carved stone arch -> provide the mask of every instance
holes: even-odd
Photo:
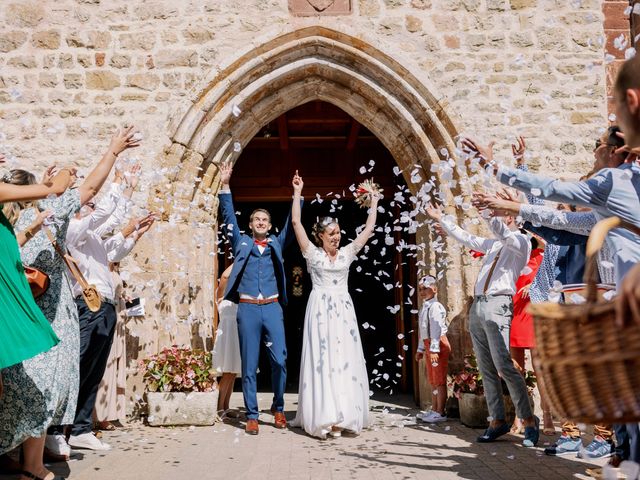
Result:
[[[313,100],[321,100],[334,104],[346,112],[377,136],[393,156],[414,193],[418,187],[409,180],[414,165],[419,165],[430,173],[432,164],[440,162],[439,152],[443,147],[452,152],[455,146],[456,129],[446,109],[446,102],[436,96],[432,87],[422,73],[413,73],[409,67],[361,40],[340,32],[318,26],[305,28],[279,36],[247,50],[199,86],[186,113],[172,119],[169,128],[170,145],[165,151],[162,164],[168,172],[166,185],[172,190],[163,194],[165,219],[171,217],[173,222],[195,224],[211,229],[215,225],[217,209],[217,167],[221,161],[235,161],[239,155],[233,144],[246,145],[263,126],[294,107]],[[460,292],[469,289],[468,275],[460,257],[452,255],[441,286],[441,298],[454,312],[459,312],[463,301]],[[424,253],[426,264],[435,265],[435,254],[429,247],[430,231],[418,231],[418,242],[427,245]],[[461,192],[450,190],[448,181],[442,181],[437,187],[450,199]],[[235,106],[242,111],[238,117],[233,112]]]

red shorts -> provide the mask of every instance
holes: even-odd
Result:
[[[441,339],[440,344],[439,360],[437,366],[434,367],[429,360],[429,350],[425,351],[426,365],[427,375],[430,385],[434,387],[446,386],[447,382],[448,364],[451,348],[448,341],[444,342]]]

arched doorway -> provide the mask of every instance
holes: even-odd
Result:
[[[289,212],[291,200],[291,175],[298,169],[305,180],[305,204],[302,218],[308,232],[317,217],[328,215],[339,218],[346,245],[366,218],[366,213],[354,203],[352,191],[359,182],[373,176],[388,196],[379,213],[377,233],[350,271],[350,290],[362,329],[361,334],[373,393],[414,392],[414,367],[411,353],[416,349],[417,335],[415,330],[417,302],[414,289],[416,272],[416,257],[404,257],[392,246],[402,240],[408,244],[415,244],[415,235],[398,226],[399,211],[410,208],[410,192],[402,176],[394,174],[395,161],[379,139],[345,112],[330,103],[314,100],[294,108],[266,125],[246,146],[238,159],[231,184],[236,210],[243,228],[247,222],[249,213],[259,207],[266,208],[271,212],[275,229],[279,227]],[[297,393],[304,313],[311,286],[305,262],[296,244],[285,251],[285,271],[287,276],[289,304],[284,311],[288,351],[288,390]],[[219,256],[220,268],[231,261],[226,249],[221,249]],[[270,390],[269,375],[258,375],[261,389]],[[269,365],[265,354],[259,370],[269,372]]]
[[[453,207],[453,196],[461,194],[456,172],[440,161],[439,152],[443,149],[453,152],[456,130],[446,111],[446,104],[434,96],[425,79],[419,79],[407,66],[360,40],[340,32],[317,26],[294,31],[246,48],[232,64],[222,66],[200,85],[185,113],[177,113],[170,125],[171,143],[165,151],[162,166],[168,171],[166,184],[171,190],[165,203],[157,206],[156,191],[151,194],[151,203],[164,212],[165,219],[203,231],[214,242],[217,211],[218,165],[224,161],[235,162],[249,142],[268,124],[295,107],[316,100],[332,103],[376,136],[393,158],[413,194],[421,187],[420,182],[411,182],[411,172],[417,167],[436,176],[435,186],[450,203],[449,212],[454,215],[463,215]],[[465,298],[460,292],[470,291],[468,265],[462,257],[453,255],[449,244],[443,252],[430,249],[431,232],[422,227],[416,234],[422,271],[433,273],[437,258],[448,255],[448,266],[440,281],[440,298],[454,316],[460,313]],[[198,305],[196,316],[214,316],[211,286],[215,277],[200,269],[197,273],[198,288],[192,292],[191,279],[187,295],[194,295],[192,305]],[[453,332],[453,350],[461,353],[469,349],[463,333],[465,326],[460,322]]]

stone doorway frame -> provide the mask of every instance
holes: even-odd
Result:
[[[362,40],[325,27],[313,26],[286,33],[260,44],[248,46],[226,65],[222,65],[196,91],[183,113],[177,112],[170,121],[168,130],[171,143],[164,151],[161,166],[174,172],[167,177],[171,190],[164,204],[158,205],[158,190],[150,195],[155,208],[161,207],[166,219],[178,209],[180,221],[187,223],[198,222],[215,226],[210,235],[214,238],[218,205],[217,194],[219,187],[218,165],[225,161],[235,162],[241,153],[234,150],[234,144],[246,145],[266,124],[292,108],[312,100],[322,100],[333,104],[345,111],[377,136],[393,156],[413,193],[418,190],[409,178],[415,164],[429,172],[432,164],[440,161],[439,152],[442,147],[454,152],[457,129],[446,111],[447,103],[433,94],[434,89],[408,67]],[[461,291],[470,292],[475,277],[466,260],[458,255],[449,255],[448,267],[440,282],[439,297],[453,315],[460,315],[465,299]],[[430,247],[431,232],[424,228],[417,232],[417,244],[424,244],[423,261],[428,265],[436,265],[436,254]],[[461,211],[454,208],[452,198],[463,193],[459,188],[450,189],[446,180],[437,185],[448,199],[447,212],[462,217]],[[464,318],[455,327],[459,334],[453,346],[460,356],[469,349]],[[202,313],[214,316],[212,302]],[[208,283],[213,285],[217,268],[215,264]],[[237,118],[233,111],[236,106],[242,112]]]

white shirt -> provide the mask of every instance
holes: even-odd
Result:
[[[78,267],[89,284],[94,284],[102,297],[114,302],[116,286],[113,282],[113,276],[109,269],[109,260],[108,248],[112,250],[123,246],[117,242],[124,243],[124,237],[120,234],[121,239],[116,238],[110,242],[102,239],[100,233],[105,231],[102,227],[110,219],[116,208],[121,191],[118,185],[112,184],[106,195],[97,203],[96,208],[91,214],[79,219],[75,218],[70,221],[66,239],[69,251],[78,263]],[[82,294],[82,287],[72,277],[73,293],[76,297]]]
[[[437,301],[436,295],[423,303],[419,313],[419,340],[417,352],[425,352],[424,340],[430,339],[430,344],[429,351],[433,353],[440,353],[440,338],[446,334],[448,330],[446,319],[446,311],[443,305]]]
[[[531,250],[531,245],[527,236],[517,231],[510,230],[501,220],[494,218],[489,222],[490,228],[498,238],[490,239],[474,235],[464,230],[455,224],[451,216],[447,215],[442,217],[440,223],[450,236],[467,247],[485,254],[484,259],[474,290],[474,295],[515,295],[515,284],[522,271],[528,262]],[[497,262],[486,291],[483,291],[492,263],[500,252],[500,257]]]

